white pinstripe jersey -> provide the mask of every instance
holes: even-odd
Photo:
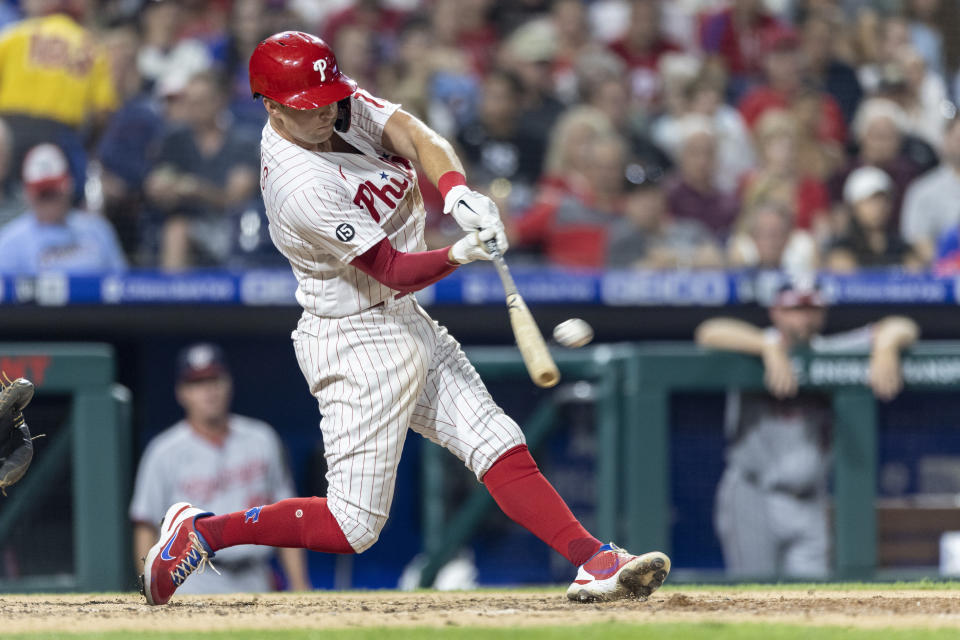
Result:
[[[335,133],[361,153],[309,151],[281,137],[268,122],[262,131],[261,150],[261,188],[269,224],[270,235],[276,247],[289,260],[298,282],[296,299],[306,312],[301,320],[300,329],[314,334],[315,317],[342,317],[360,312],[392,297],[396,293],[348,263],[386,237],[399,252],[425,251],[424,232],[425,212],[417,184],[416,173],[408,160],[390,154],[381,145],[382,132],[387,121],[399,106],[358,90],[351,97],[351,121],[347,133]]]

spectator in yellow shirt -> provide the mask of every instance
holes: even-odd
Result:
[[[73,18],[85,14],[88,0],[29,0],[24,3],[25,19],[11,26],[0,35],[0,112],[14,133],[13,165],[11,175],[19,175],[23,158],[27,150],[42,142],[56,143],[67,152],[77,194],[82,193],[85,176],[86,155],[84,149],[84,137],[91,137],[104,123],[109,113],[115,109],[117,101],[108,59],[93,35]]]

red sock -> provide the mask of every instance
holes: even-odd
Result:
[[[227,547],[243,544],[255,544],[279,547],[303,548],[327,553],[350,554],[354,552],[328,507],[326,498],[290,498],[273,504],[232,513],[201,518],[196,521],[196,529],[214,551]]]
[[[525,444],[510,450],[501,456],[483,477],[484,484],[504,513],[513,520],[526,528],[576,566],[581,565],[598,550],[602,543],[587,532],[574,516],[567,505],[539,470]]]

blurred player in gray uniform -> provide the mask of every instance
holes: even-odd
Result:
[[[145,451],[139,467],[130,513],[134,526],[135,563],[139,564],[157,538],[158,524],[170,503],[180,501],[196,501],[214,505],[222,511],[241,510],[295,496],[295,491],[287,469],[282,445],[275,431],[262,421],[230,413],[231,379],[220,349],[214,345],[200,343],[184,349],[178,357],[176,397],[185,411],[185,417],[152,440]],[[269,561],[275,550],[267,546],[241,545],[218,554],[217,568],[223,576],[208,573],[196,576],[182,591],[189,593],[265,592],[273,590],[273,578]],[[300,549],[278,549],[278,553],[291,590],[309,590],[304,551]]]
[[[789,353],[802,345],[821,353],[849,350],[870,351],[869,383],[878,399],[891,400],[901,389],[900,351],[916,342],[919,327],[909,318],[890,316],[868,326],[827,337],[820,335],[826,315],[826,307],[817,289],[789,284],[780,290],[769,312],[773,327],[762,329],[736,319],[718,318],[703,322],[696,331],[696,342],[703,346],[760,356],[763,360],[767,392],[732,392],[728,395],[726,468],[718,487],[715,509],[715,523],[728,573],[738,576],[820,578],[829,575],[830,545],[827,514],[828,500],[827,487],[830,465],[831,406],[828,397],[814,393],[800,393]]]

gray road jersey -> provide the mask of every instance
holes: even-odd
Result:
[[[832,415],[829,397],[815,393],[801,393],[795,399],[779,400],[764,392],[748,392],[730,391],[727,398],[726,431],[730,443],[726,452],[728,465],[761,488],[799,494],[824,491],[830,463],[829,448]],[[827,337],[816,335],[809,345],[814,352],[823,353],[852,350],[869,350],[872,338],[872,328],[869,326]]]
[[[286,464],[282,443],[274,430],[265,422],[238,415],[230,415],[229,432],[224,442],[218,445],[200,436],[184,421],[180,421],[161,433],[148,445],[140,462],[129,512],[132,521],[157,524],[171,504],[182,500],[219,515],[273,502],[295,496],[294,488]],[[273,552],[273,548],[253,545],[242,545],[218,551],[216,557],[224,564],[241,563],[253,559],[267,559]]]

